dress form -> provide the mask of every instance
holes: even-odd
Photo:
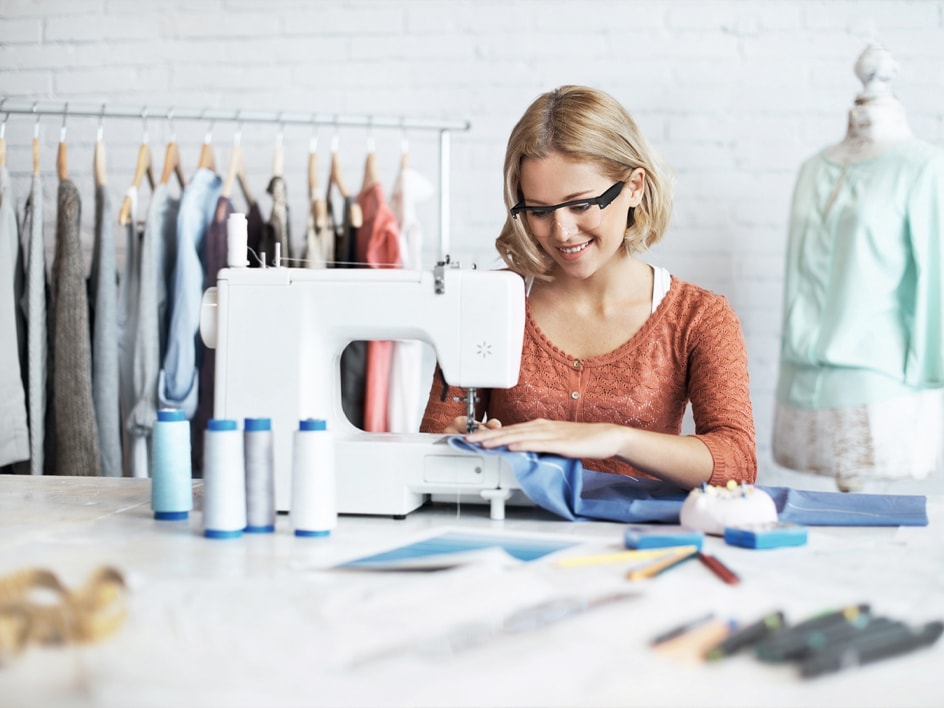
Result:
[[[924,310],[917,306],[927,288],[915,273],[928,273],[931,281],[940,272],[935,243],[941,232],[939,224],[912,221],[912,210],[940,200],[944,161],[939,150],[914,138],[903,107],[890,89],[899,67],[885,48],[871,44],[858,59],[854,71],[864,85],[850,110],[846,138],[809,159],[802,167],[792,208],[784,304],[783,343],[773,433],[773,457],[782,467],[834,477],[840,490],[859,491],[870,481],[928,477],[941,471],[941,431],[944,426],[944,394],[937,376],[923,376],[893,364],[882,368],[889,361],[941,359],[938,343],[919,342],[940,317],[939,306]]]
[[[843,141],[826,150],[828,159],[844,164],[852,164],[875,158],[902,142],[913,138],[904,107],[892,92],[891,82],[897,75],[899,67],[897,63],[886,49],[878,45],[869,45],[855,64],[855,73],[863,84],[863,90],[856,96],[853,107],[849,110],[847,133]]]

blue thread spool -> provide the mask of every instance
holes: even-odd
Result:
[[[246,488],[246,515],[247,523],[245,529],[246,533],[269,533],[275,531],[274,458],[273,435],[270,418],[246,418],[244,429],[244,449]]]
[[[204,435],[204,499],[203,508],[204,534],[207,538],[220,539],[241,537],[246,525],[246,489],[243,438],[235,420],[221,419],[210,419]]]
[[[151,504],[155,520],[184,520],[189,518],[189,512],[193,507],[193,496],[190,437],[190,424],[182,410],[160,410],[153,429],[152,456]]]
[[[321,419],[302,419],[294,437],[292,491],[290,516],[295,535],[301,537],[321,537],[328,536],[337,523],[335,490],[334,441],[326,426],[326,421]]]

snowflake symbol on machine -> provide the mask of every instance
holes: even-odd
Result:
[[[476,354],[481,357],[486,358],[492,355],[492,346],[490,343],[483,341],[477,345]]]

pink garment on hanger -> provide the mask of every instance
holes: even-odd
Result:
[[[357,238],[357,257],[359,262],[375,268],[392,268],[401,266],[399,239],[399,230],[396,218],[386,202],[380,183],[374,183],[361,192],[357,199],[363,214],[363,222]],[[387,412],[393,341],[369,341],[367,348],[364,418],[364,430],[370,432],[389,432]]]

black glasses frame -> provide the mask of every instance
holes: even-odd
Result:
[[[589,206],[594,205],[598,206],[602,210],[615,200],[619,196],[626,182],[621,181],[614,184],[598,197],[578,199],[554,205],[544,206],[533,205],[531,206],[525,205],[523,200],[511,208],[510,213],[513,218],[517,219],[519,214],[523,212],[544,212],[551,213],[562,208],[585,205]]]

